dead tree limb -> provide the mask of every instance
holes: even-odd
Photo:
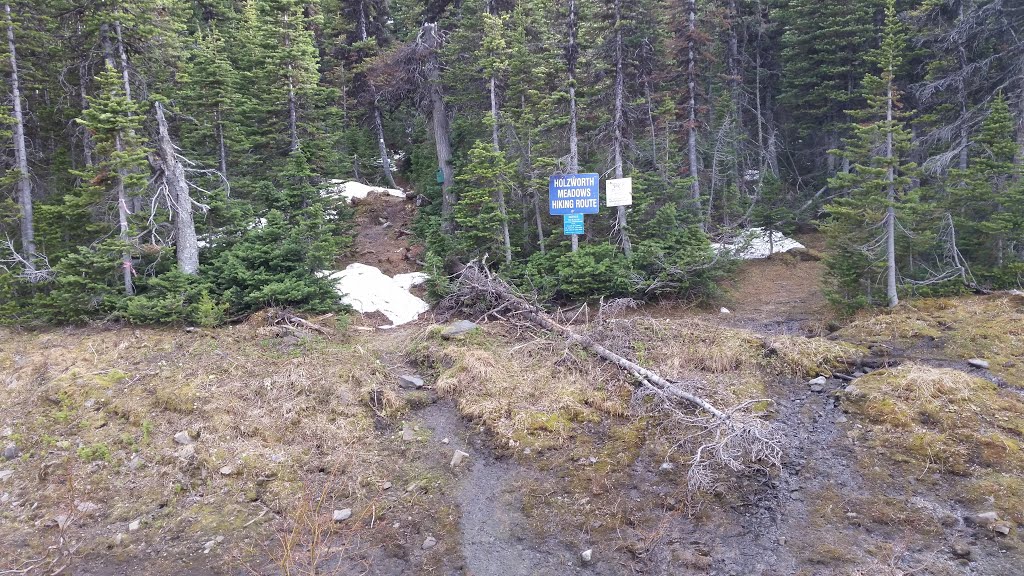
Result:
[[[700,492],[712,487],[716,471],[723,469],[741,471],[750,468],[769,470],[781,466],[781,437],[775,426],[747,410],[751,405],[762,400],[751,400],[725,410],[718,408],[706,399],[684,388],[684,383],[670,380],[604,346],[592,338],[556,321],[539,306],[535,304],[513,287],[479,263],[473,262],[464,268],[453,285],[453,291],[439,306],[440,311],[472,310],[508,319],[520,317],[537,327],[553,332],[586,349],[600,358],[614,365],[633,378],[637,393],[659,399],[664,411],[673,422],[695,427],[698,431],[685,439],[699,443],[689,462],[688,485],[691,492]],[[682,411],[681,404],[694,411],[692,415]]]

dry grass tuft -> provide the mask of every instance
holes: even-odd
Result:
[[[766,345],[765,366],[771,371],[781,375],[795,377],[811,377],[821,374],[831,375],[833,371],[846,366],[863,356],[863,351],[848,343],[820,338],[807,338],[799,336],[776,336]]]
[[[436,389],[442,394],[454,399],[461,414],[482,423],[495,437],[508,446],[527,445],[539,448],[559,445],[572,435],[575,424],[600,420],[601,415],[625,415],[629,404],[615,392],[619,384],[619,374],[594,362],[577,359],[570,350],[552,349],[550,343],[540,341],[517,345],[502,334],[489,331],[486,338],[452,344],[431,340],[425,341],[420,350],[423,360],[437,370]]]
[[[877,371],[857,380],[852,391],[845,395],[844,403],[849,410],[875,425],[868,440],[882,455],[912,467],[915,473],[940,472],[971,476],[1024,469],[1024,455],[1020,446],[1024,439],[1018,426],[1024,410],[1024,401],[1015,393],[999,389],[995,384],[958,370],[932,367],[911,363],[893,369]]]

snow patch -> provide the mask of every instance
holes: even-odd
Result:
[[[396,274],[393,278],[396,283],[405,290],[410,290],[412,287],[421,285],[429,279],[429,275],[423,272],[411,272],[413,273]]]
[[[408,288],[427,279],[425,273],[400,274],[393,278],[382,273],[378,268],[359,263],[352,263],[342,271],[322,271],[321,275],[334,281],[337,292],[342,295],[342,301],[361,313],[382,312],[393,324],[381,328],[390,328],[416,320],[420,314],[429,310],[429,306],[426,302],[410,293]]]
[[[718,252],[725,252],[736,258],[745,260],[766,258],[775,253],[781,253],[796,249],[805,249],[804,245],[776,231],[771,233],[762,228],[753,227],[740,232],[730,243],[712,243],[712,248]]]
[[[371,186],[355,181],[329,180],[331,185],[321,190],[321,195],[325,198],[344,198],[347,203],[351,203],[354,198],[363,199],[372,193],[381,194],[402,198],[406,198],[406,193],[399,189]]]

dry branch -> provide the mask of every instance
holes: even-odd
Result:
[[[685,383],[670,380],[609,349],[594,339],[556,321],[540,307],[480,263],[474,262],[466,266],[453,284],[453,291],[439,306],[440,312],[469,311],[479,314],[496,316],[511,321],[520,317],[535,326],[557,334],[582,347],[633,377],[637,395],[658,400],[661,413],[671,423],[695,427],[697,432],[685,438],[698,445],[689,461],[688,486],[691,492],[700,492],[711,488],[717,472],[721,470],[741,471],[750,468],[768,470],[781,466],[781,437],[775,426],[750,412],[749,408],[759,400],[747,401],[723,411],[706,399],[685,389]]]

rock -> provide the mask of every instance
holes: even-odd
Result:
[[[856,370],[852,375],[853,376],[851,377],[858,378],[862,377],[866,375],[866,373],[860,370]]]
[[[12,476],[14,472],[13,470],[0,470],[0,481],[4,481],[8,478]]]
[[[382,491],[383,490],[388,490],[392,487],[392,483],[387,481],[385,481],[381,486]]]
[[[835,422],[838,423],[845,423],[849,420],[848,419],[845,415],[840,415],[836,418]]]
[[[117,533],[114,539],[114,544],[118,546],[120,546],[123,542],[125,538],[125,534],[118,532],[120,533]]]
[[[143,461],[138,455],[134,455],[128,464],[128,468],[133,471],[141,467],[143,463]]]
[[[442,338],[447,340],[464,338],[468,334],[478,329],[478,325],[476,323],[466,320],[460,320],[451,324],[444,329],[441,334]]]
[[[134,532],[139,530],[141,526],[141,521],[139,520],[135,520],[131,522],[130,522],[128,526],[128,531],[130,532]]]
[[[449,438],[446,437],[441,440],[441,443],[446,445],[450,443],[450,442]]]
[[[997,521],[992,524],[989,528],[993,531],[1003,535],[1007,535],[1012,531],[1013,526],[1010,522],[1006,521]]]
[[[469,454],[463,451],[459,450],[455,450],[452,458],[450,463],[450,467],[454,469],[460,465],[464,460],[469,457]]]
[[[235,474],[236,470],[233,466],[229,465],[225,465],[219,469],[219,474],[226,476],[230,476]]]
[[[346,509],[334,510],[332,518],[334,522],[342,522],[350,518],[352,514],[352,510],[347,508]]]
[[[212,549],[215,546],[216,542],[215,540],[210,540],[205,543],[203,551],[204,554],[208,554]]]
[[[5,448],[3,452],[3,456],[5,460],[13,460],[17,458],[21,455],[21,451],[16,444],[11,443]]]
[[[428,536],[424,541],[422,545],[422,550],[428,550],[436,546],[437,540],[432,536]]]
[[[674,470],[674,464],[670,462],[664,462],[659,466],[659,471],[668,472]]]
[[[810,387],[811,392],[820,393],[824,391],[824,387],[821,385],[815,384]]]
[[[421,388],[425,385],[423,379],[417,375],[401,375],[399,378],[399,385],[404,388],[417,389]]]
[[[580,556],[583,564],[589,564],[592,560],[592,549],[588,549],[581,552]]]
[[[76,508],[78,511],[86,514],[94,512],[100,509],[100,506],[94,503],[86,501],[81,502],[77,503]]]
[[[972,358],[967,361],[968,365],[975,368],[982,369],[989,369],[989,362],[986,360],[978,358]]]
[[[846,386],[844,390],[844,394],[851,398],[861,398],[864,394],[855,384],[851,384]]]
[[[954,556],[960,558],[965,558],[969,559],[972,555],[972,551],[969,545],[964,540],[955,540],[951,546],[951,550]]]
[[[724,307],[721,307],[720,309],[720,313],[724,315],[732,314],[731,313],[731,312],[728,308]]]
[[[184,446],[183,446],[176,451],[175,454],[180,460],[186,461],[190,460],[194,458],[196,454],[196,450],[195,445],[189,444]]]
[[[972,517],[967,518],[967,523],[987,528],[991,527],[992,525],[1000,520],[997,512],[993,511],[980,513]]]
[[[413,427],[407,422],[403,422],[402,439],[407,442],[415,440],[415,433]]]
[[[813,385],[824,386],[827,382],[827,378],[824,376],[819,376],[815,378],[808,381],[808,385],[815,386]]]
[[[173,438],[176,443],[183,445],[187,445],[192,444],[193,441],[190,435],[187,431],[181,431],[176,433]]]

